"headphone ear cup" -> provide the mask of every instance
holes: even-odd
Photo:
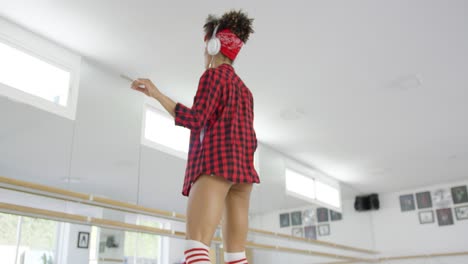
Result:
[[[208,54],[213,56],[218,54],[220,52],[221,46],[220,40],[217,38],[213,38],[209,40],[207,46],[207,50]]]

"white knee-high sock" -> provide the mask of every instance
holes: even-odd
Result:
[[[248,264],[245,251],[243,252],[239,252],[233,253],[225,252],[224,255],[224,260],[226,264]]]
[[[211,264],[209,254],[209,247],[198,241],[192,240],[186,240],[186,243],[185,252],[184,252],[186,264]]]

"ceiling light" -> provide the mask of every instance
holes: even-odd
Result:
[[[393,89],[404,90],[408,90],[412,89],[419,88],[422,86],[422,82],[421,78],[417,75],[416,74],[413,74],[409,75],[405,75],[398,78],[393,81],[389,84],[389,88]]]

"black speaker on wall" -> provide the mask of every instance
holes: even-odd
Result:
[[[380,204],[378,196],[378,194],[371,194],[369,197],[370,201],[370,205],[372,210],[378,210],[380,208]]]
[[[361,211],[377,210],[380,208],[380,204],[378,196],[378,194],[373,194],[369,195],[359,196],[356,197],[354,206],[356,211],[363,212]]]

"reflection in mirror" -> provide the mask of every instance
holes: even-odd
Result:
[[[466,73],[468,9],[464,1],[398,1],[344,1],[357,12],[342,12],[330,1],[305,1],[292,5],[287,1],[274,1],[266,7],[262,1],[235,1],[245,10],[251,12],[259,26],[246,57],[233,66],[248,83],[255,100],[255,131],[258,136],[254,165],[262,182],[254,187],[250,199],[248,248],[249,264],[357,262],[355,257],[374,260],[380,257],[409,255],[428,256],[442,249],[467,256],[468,232],[467,217],[466,144]],[[197,90],[197,82],[203,70],[204,43],[201,37],[203,20],[214,1],[186,1],[189,8],[180,8],[180,1],[118,1],[105,0],[61,1],[43,1],[19,0],[2,2],[0,21],[0,176],[28,182],[20,187],[0,181],[0,264],[148,264],[166,264],[183,263],[186,199],[181,193],[187,164],[188,130],[176,126],[157,101],[132,90],[128,81],[119,77],[121,73],[136,77],[148,77],[175,101],[191,106]],[[427,89],[405,89],[406,95],[374,88],[388,83],[393,74],[410,75],[409,80],[421,85],[421,77]],[[363,212],[354,208],[354,198],[377,192],[382,205],[378,210]],[[222,263],[223,247],[216,241],[211,251],[213,263]],[[293,29],[303,33],[290,40],[280,29]],[[400,208],[400,196],[409,197],[410,210]],[[284,57],[284,43],[299,42]],[[44,189],[31,191],[30,183],[41,184]],[[425,205],[420,204],[420,194],[425,194]],[[75,191],[83,196],[66,197]],[[48,192],[52,186],[60,194]],[[468,263],[465,258],[452,263]],[[213,131],[207,125],[205,136]],[[269,63],[274,56],[279,63]],[[280,25],[269,30],[268,25]],[[165,214],[153,213],[162,209]]]
[[[58,251],[61,234],[60,235],[61,223],[55,221],[0,213],[0,255],[2,259],[2,263],[35,264],[52,264],[57,263]]]

